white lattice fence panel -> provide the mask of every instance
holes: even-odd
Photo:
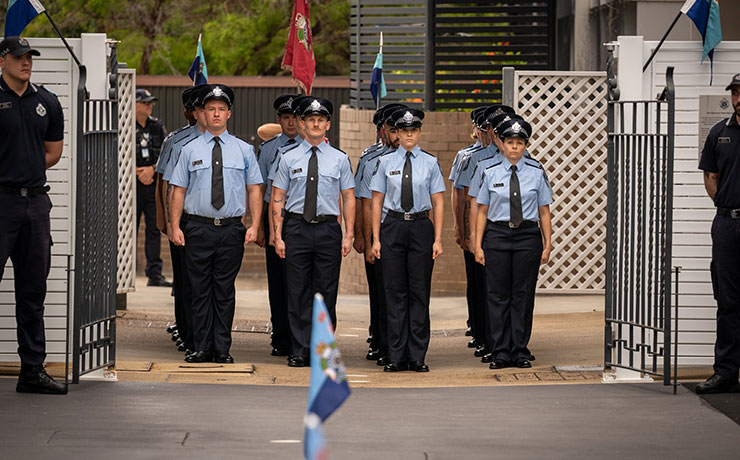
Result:
[[[121,69],[120,73],[119,88],[119,156],[118,245],[117,268],[117,293],[124,293],[133,291],[135,287],[135,269],[136,247],[135,216],[136,203],[135,174],[135,140],[136,136],[135,117],[135,103],[136,75],[134,69]]]
[[[606,147],[607,141],[606,118],[606,75],[602,72],[552,72],[544,73],[516,72],[514,85],[516,110],[533,125],[533,134],[529,151],[545,168],[554,190],[554,202],[551,208],[553,219],[553,250],[550,263],[541,267],[538,283],[538,289],[557,292],[604,290],[605,225],[606,215]]]

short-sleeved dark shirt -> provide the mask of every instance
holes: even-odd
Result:
[[[136,167],[148,166],[152,166],[156,165],[160,154],[162,145],[167,134],[166,130],[162,122],[155,118],[149,117],[143,127],[136,122]]]
[[[716,206],[721,208],[740,209],[740,126],[735,115],[718,123],[710,131],[705,142],[698,169],[708,172],[719,174],[719,178],[717,190],[714,200]]]
[[[0,76],[0,185],[13,188],[42,187],[46,182],[46,150],[43,143],[64,140],[64,117],[61,105],[54,94],[42,87],[30,83],[22,96],[18,96]]]

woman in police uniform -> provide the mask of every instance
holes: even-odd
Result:
[[[527,345],[526,320],[527,298],[534,293],[540,263],[548,262],[551,249],[551,218],[549,206],[552,201],[552,192],[545,173],[540,164],[524,156],[532,128],[526,121],[511,119],[497,129],[502,142],[504,158],[490,166],[484,171],[477,198],[478,208],[475,248],[476,262],[486,265],[487,299],[491,343],[493,347],[490,369],[499,369],[511,366],[526,368],[531,367]]]
[[[428,372],[429,368],[424,362],[430,339],[429,307],[433,262],[442,252],[441,238],[443,221],[443,205],[444,180],[437,158],[418,147],[424,113],[413,109],[401,109],[392,115],[393,124],[399,129],[399,146],[396,151],[381,158],[376,164],[371,182],[372,206],[373,254],[382,265],[387,311],[389,355],[390,362],[384,366],[384,371],[392,372],[410,369],[419,372]],[[430,210],[434,214],[430,221]]]

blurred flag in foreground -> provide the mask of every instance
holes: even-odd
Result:
[[[200,34],[198,39],[197,52],[188,74],[192,81],[194,86],[202,84],[207,84],[208,76],[207,68],[202,46],[201,37],[202,39],[202,34]]]
[[[703,44],[702,63],[706,57],[709,57],[711,63],[710,67],[713,75],[713,54],[714,49],[722,40],[719,5],[716,0],[687,0],[680,11],[693,21],[701,35],[703,40]]]
[[[291,26],[289,33],[281,66],[282,69],[291,70],[294,82],[303,90],[306,95],[310,95],[316,67],[314,52],[312,45],[312,35],[310,25],[310,14],[308,0],[295,0],[290,24]]]
[[[383,57],[382,53],[383,45],[383,35],[381,31],[380,36],[380,40],[379,49],[373,69],[370,82],[370,90],[377,108],[380,104],[380,99],[387,95],[386,87],[382,72],[383,68]]]
[[[345,400],[350,395],[350,389],[346,379],[346,371],[341,358],[341,354],[334,340],[333,326],[324,301],[320,294],[316,294],[314,299],[310,354],[311,372],[307,413],[304,419],[305,431],[304,454],[307,459],[312,460],[324,459],[328,458],[328,451],[321,425]]]
[[[20,36],[27,25],[38,15],[46,10],[39,0],[9,0],[6,14],[5,29],[5,37],[16,36]]]

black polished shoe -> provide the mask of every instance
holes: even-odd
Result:
[[[534,361],[535,360],[535,356],[532,354],[531,354],[526,358],[530,361]]]
[[[194,352],[194,351],[190,349],[186,349],[185,348],[184,353],[186,357],[189,355],[193,354]]]
[[[477,339],[473,338],[467,343],[467,347],[470,348],[476,348],[480,346],[479,341],[478,343]]]
[[[213,353],[209,351],[198,351],[186,356],[184,360],[189,363],[208,363],[213,362]]]
[[[695,389],[696,394],[705,394],[728,393],[737,391],[738,387],[738,380],[720,375],[715,373],[704,382],[698,384]]]
[[[306,358],[298,356],[290,356],[288,360],[288,366],[291,367],[306,367],[310,365],[310,361]]]
[[[172,287],[172,282],[166,279],[160,274],[161,275],[156,275],[148,278],[147,286],[166,287]]]
[[[532,366],[530,362],[527,358],[519,358],[515,360],[514,365],[515,367],[522,368],[531,368]]]
[[[273,347],[271,351],[271,356],[288,356],[289,354],[287,350],[285,349],[280,348],[276,347]]]
[[[409,369],[418,372],[429,372],[429,368],[424,362],[420,361],[409,362]]]
[[[474,356],[477,357],[481,357],[485,356],[488,352],[485,347],[486,346],[480,345],[474,352]]]
[[[390,364],[390,360],[388,356],[386,355],[387,356],[382,356],[376,360],[376,365],[380,366],[384,366],[388,364]]]
[[[173,323],[173,324],[167,327],[166,330],[167,333],[172,334],[179,330],[177,324]]]
[[[174,342],[176,342],[181,339],[180,338],[178,331],[175,331],[171,336],[171,340]]]
[[[465,336],[469,336],[468,337],[472,336],[472,329],[469,327],[468,326],[465,332]]]
[[[487,353],[481,357],[481,362],[484,363],[490,363],[493,361],[493,357],[492,353]]]
[[[365,359],[368,360],[372,361],[374,360],[378,360],[381,356],[380,350],[376,350],[370,349],[366,355]]]
[[[366,340],[366,343],[371,343],[373,339],[373,335],[369,335]]]
[[[506,360],[500,359],[495,359],[490,363],[489,368],[492,369],[502,369],[510,367],[510,363]]]
[[[16,387],[16,391],[20,393],[26,393],[63,395],[68,393],[66,385],[57,382],[47,374],[42,365],[32,366],[22,364],[21,370]]]
[[[183,342],[179,342],[179,346],[178,344],[177,347],[178,351],[183,352],[185,352],[187,349]]]
[[[227,352],[216,352],[215,354],[214,352],[214,357],[213,361],[216,363],[229,364],[233,364],[234,360],[232,356]]]
[[[404,371],[408,370],[408,366],[407,363],[403,362],[398,362],[394,363],[389,363],[384,366],[384,372],[395,372]]]

